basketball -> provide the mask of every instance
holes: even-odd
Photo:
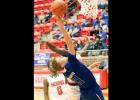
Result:
[[[63,16],[66,12],[67,8],[67,4],[62,0],[56,0],[52,2],[51,5],[51,9],[50,9],[53,14],[57,16]]]

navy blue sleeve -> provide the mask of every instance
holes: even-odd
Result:
[[[76,56],[69,53],[68,54],[67,52],[66,57],[68,57],[68,63],[66,65],[66,69],[68,69],[66,74],[65,72],[64,74],[65,76],[69,76],[71,72],[74,72],[75,73],[75,77],[73,78],[76,78],[72,80],[78,83],[79,81],[80,83],[79,84],[80,88],[87,88],[93,85],[94,84],[96,84],[95,78],[94,77],[90,70],[82,63],[76,58]],[[72,71],[69,71],[70,70]]]
[[[67,52],[66,57],[68,57],[68,62],[71,63],[76,63],[78,61],[76,57],[76,55],[73,55],[69,53],[68,54]]]
[[[88,68],[76,58],[76,55],[73,55],[69,53],[68,54],[67,52],[66,57],[68,57],[68,62],[71,66],[73,69],[77,70],[83,68]]]

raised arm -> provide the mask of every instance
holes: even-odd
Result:
[[[64,23],[59,16],[58,18],[57,16],[57,22],[61,32],[62,32],[67,46],[69,51],[73,56],[74,54],[75,56],[76,52],[74,48],[74,45],[71,38],[67,32],[64,28]]]
[[[53,51],[61,55],[62,56],[66,57],[67,51],[63,49],[58,48],[58,47],[53,44],[48,42],[49,41],[43,41],[41,42],[45,42],[46,45]]]
[[[83,47],[81,51],[80,49],[80,54],[81,54],[86,51],[88,46],[89,46],[90,42],[89,38],[87,36],[86,38],[86,43],[84,47]]]

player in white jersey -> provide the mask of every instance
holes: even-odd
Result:
[[[80,90],[78,84],[68,78],[67,79],[65,82],[67,81],[67,83],[68,83],[66,87],[67,93],[65,93],[65,96],[69,98],[66,100],[80,100]],[[52,91],[54,91],[51,87],[51,89],[46,87],[50,87],[48,86],[47,86],[50,81],[47,80],[57,80],[53,78],[52,79],[49,75],[48,77],[45,81],[44,79],[44,88],[45,98],[49,98],[44,100],[55,100],[55,99],[49,99],[50,97],[51,96],[53,95],[53,97],[55,96],[53,94],[55,94],[57,94]],[[88,40],[89,40],[87,36],[87,42],[85,46],[80,52],[76,54],[78,60],[81,61],[82,61],[81,54],[84,53],[86,52],[84,52],[87,47],[89,43]],[[50,60],[49,62],[50,62],[49,66],[50,66],[49,68],[51,72],[54,72],[52,73],[53,75],[56,67],[51,67],[54,66],[58,65],[57,66],[59,65],[57,64],[54,63],[56,62],[52,63]],[[58,58],[62,61],[61,63],[63,63],[63,58],[62,59]],[[48,90],[47,89],[51,90],[50,91],[50,93],[48,93]],[[59,97],[57,99],[58,100],[65,100],[63,99],[58,99]],[[60,98],[63,98],[61,96],[60,94]],[[48,94],[50,94],[50,95],[46,95]],[[52,64],[54,65],[51,65]],[[57,67],[58,68],[60,67]]]
[[[80,100],[80,91],[79,87],[77,83],[68,78],[67,79],[67,88],[68,96],[69,100]],[[76,56],[79,61],[82,61],[82,59],[80,55],[80,54],[77,53]]]
[[[66,79],[63,74],[58,74],[56,70],[53,66],[54,66],[56,62],[55,58],[51,61],[49,61],[48,67],[51,72],[51,74],[47,76],[47,77],[44,81],[44,94],[45,100],[68,100],[68,98],[67,95],[68,97],[66,90],[67,92],[66,87]]]
[[[68,82],[67,87],[67,92],[69,93],[68,96],[69,100],[80,100],[80,90],[78,84],[68,78],[67,79]]]

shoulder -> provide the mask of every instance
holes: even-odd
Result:
[[[75,57],[76,59],[76,55],[72,55],[71,53],[67,52],[66,55],[68,58],[71,57]]]

